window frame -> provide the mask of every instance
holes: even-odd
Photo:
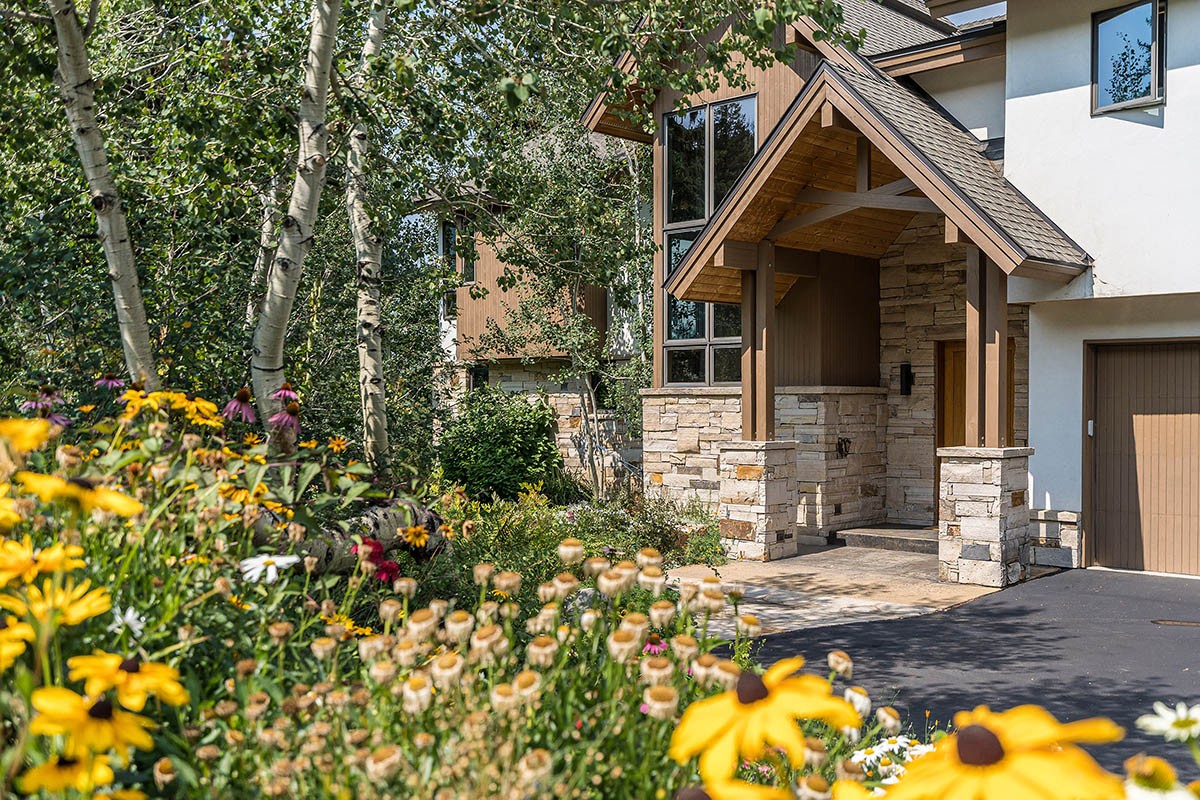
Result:
[[[476,273],[477,263],[474,259],[469,261],[459,254],[458,241],[469,234],[473,235],[466,223],[466,218],[460,215],[439,220],[438,231],[438,248],[439,256],[443,259],[454,258],[453,268],[458,275],[463,286],[472,286],[477,282]],[[447,226],[453,227],[455,233],[453,250],[448,253],[446,245],[446,230]],[[467,277],[468,266],[470,270],[470,278]]]
[[[669,240],[674,235],[690,233],[700,234],[715,209],[714,123],[716,106],[737,103],[750,99],[754,99],[754,154],[758,152],[762,139],[758,116],[758,92],[751,92],[739,95],[664,113],[662,119],[663,142],[662,149],[664,179],[661,211],[662,229],[662,254],[661,319],[663,335],[661,350],[663,362],[663,385],[674,387],[737,386],[741,381],[715,381],[713,350],[743,345],[741,335],[734,337],[715,337],[715,303],[704,301],[704,339],[669,339],[669,296],[664,287],[674,272],[670,266]],[[667,118],[685,113],[705,109],[704,164],[704,193],[706,213],[704,217],[685,221],[671,222],[669,204],[670,197],[668,157],[669,153]],[[669,353],[674,350],[704,350],[704,382],[674,382],[670,380]]]
[[[1167,0],[1135,0],[1120,6],[1095,12],[1091,16],[1091,115],[1095,117],[1125,110],[1154,107],[1166,104],[1166,57],[1167,23],[1166,18]],[[1103,106],[1099,105],[1100,86],[1099,81],[1099,69],[1100,25],[1148,2],[1153,7],[1151,30],[1151,83],[1149,95]]]

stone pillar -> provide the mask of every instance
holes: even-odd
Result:
[[[718,470],[720,482],[718,511],[720,535],[732,558],[767,561],[797,554],[796,531],[796,441],[733,441],[720,444]]]
[[[945,581],[1001,587],[1020,582],[1026,571],[1021,557],[1028,544],[1030,520],[1027,498],[1029,457],[1033,452],[1032,448],[947,447],[936,450],[941,460],[939,494],[939,577]]]

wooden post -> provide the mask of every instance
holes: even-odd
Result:
[[[866,137],[860,136],[857,141],[856,164],[856,192],[861,193],[869,192],[871,188],[871,143]]]
[[[755,300],[756,296],[756,270],[743,270],[741,274],[741,325],[742,339],[741,362],[741,380],[742,438],[746,441],[754,441],[756,437],[755,424],[756,360],[755,356],[756,328]]]
[[[976,247],[972,247],[967,251],[966,272],[966,337],[965,446],[977,447],[982,444],[985,418],[984,399],[986,395],[984,381],[985,345],[984,337],[986,310],[985,306],[986,288],[981,251]]]
[[[985,350],[985,418],[984,443],[986,447],[1008,447],[1007,436],[1008,369],[1007,346],[1007,276],[1001,268],[989,259],[984,259],[986,267],[985,303],[986,307]]]
[[[755,315],[755,423],[755,441],[770,441],[774,440],[775,424],[775,308],[774,298],[775,276],[775,246],[765,241],[758,244],[758,265],[756,270],[754,311]]]

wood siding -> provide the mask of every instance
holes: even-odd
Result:
[[[1200,342],[1101,346],[1096,348],[1094,366],[1094,432],[1091,498],[1093,507],[1088,554],[1092,565],[1200,575]]]
[[[504,271],[504,265],[497,256],[494,249],[477,238],[475,245],[478,257],[475,267],[475,286],[486,290],[486,296],[478,298],[471,297],[471,286],[463,286],[456,289],[457,317],[457,340],[456,353],[458,360],[468,362],[526,357],[541,358],[561,358],[566,355],[562,350],[539,348],[517,353],[495,353],[478,350],[479,343],[488,330],[488,320],[494,320],[502,329],[508,319],[511,309],[516,309],[524,295],[521,285],[507,291],[500,289],[497,282]],[[602,339],[607,336],[607,292],[601,287],[588,286],[585,290],[584,306],[586,312],[596,326]]]

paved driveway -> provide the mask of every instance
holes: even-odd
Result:
[[[854,656],[856,681],[867,687],[878,703],[892,701],[920,731],[927,708],[934,720],[948,720],[956,710],[984,703],[998,710],[1024,703],[1039,703],[1064,720],[1096,715],[1109,716],[1128,729],[1126,741],[1093,750],[1104,765],[1117,770],[1125,757],[1145,749],[1166,755],[1189,778],[1200,777],[1186,750],[1146,736],[1132,726],[1135,718],[1148,711],[1154,700],[1200,702],[1200,581],[1090,570],[1068,570],[974,600],[947,611],[911,618],[851,624],[781,633],[767,637],[758,658],[765,662],[800,653],[816,663],[831,649],[842,648]],[[1156,620],[1196,624],[1160,624]]]

